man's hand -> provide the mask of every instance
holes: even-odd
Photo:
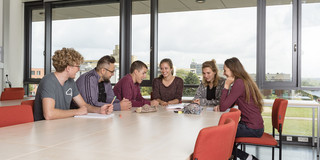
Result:
[[[113,111],[113,105],[111,104],[106,104],[102,106],[101,106],[100,110],[100,114],[111,114]]]
[[[121,111],[130,110],[131,110],[132,105],[131,101],[125,98],[124,97],[122,101],[120,101],[120,103]]]
[[[81,106],[78,110],[77,108],[77,112],[76,115],[86,115],[88,112],[87,108],[84,106],[82,108]]]
[[[151,106],[158,106],[159,104],[160,103],[156,100],[152,100],[151,102]]]

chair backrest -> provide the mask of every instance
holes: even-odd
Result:
[[[27,101],[23,101],[22,100],[21,105],[30,105],[32,108],[33,111],[34,105],[34,101],[36,100],[25,100]]]
[[[18,90],[16,91],[3,91],[1,95],[1,101],[8,100],[10,100],[23,99],[24,95],[24,90]]]
[[[20,91],[18,90],[22,91],[21,90],[25,91],[23,87],[16,87],[14,88],[4,88],[4,91]]]
[[[281,123],[281,130],[282,130],[285,117],[285,115],[288,103],[288,100],[282,99],[275,99],[274,104],[273,102],[272,113],[272,123],[273,127],[277,129],[279,133],[280,128],[279,127]]]
[[[225,113],[222,114],[220,118],[218,126],[219,125],[223,125],[228,118],[231,118],[235,123],[235,130],[237,130],[238,125],[241,113],[241,111],[240,110],[235,108],[231,108],[229,112]],[[228,152],[229,152],[231,156],[232,153],[232,149],[233,151],[232,147]],[[235,132],[233,137],[235,138],[236,134],[236,132]]]
[[[19,124],[30,122],[34,122],[32,108],[30,105],[16,105],[14,106],[8,106],[0,107],[0,127],[2,127]]]
[[[197,138],[196,142],[193,156],[192,160],[226,160],[230,158],[231,154],[232,153],[229,153],[230,148],[232,150],[235,138],[234,137],[235,131],[236,133],[235,127],[235,123],[232,119],[228,118],[229,119],[226,119],[225,123],[218,126],[210,127],[201,129]]]
[[[219,121],[219,126],[220,124],[224,124],[224,122],[225,122],[227,118],[229,118],[233,119],[236,124],[236,128],[237,128],[239,120],[241,113],[241,111],[240,110],[235,108],[231,108],[229,112],[225,113],[222,114]]]

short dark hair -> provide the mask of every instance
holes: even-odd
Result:
[[[115,58],[113,56],[105,55],[107,56],[102,56],[104,57],[100,58],[97,64],[97,70],[99,70],[105,66],[102,65],[108,64],[106,65],[110,65],[111,62],[112,64],[115,63]]]
[[[133,70],[137,70],[140,71],[144,66],[147,70],[148,69],[147,65],[143,62],[139,60],[135,61],[131,64],[130,70],[130,73],[133,73],[135,71]]]

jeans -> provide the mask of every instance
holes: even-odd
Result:
[[[240,122],[238,125],[236,136],[237,137],[260,137],[262,136],[264,132],[264,128],[260,129],[253,129],[249,128],[244,124]],[[237,154],[236,156],[242,160],[248,159],[247,158],[249,154],[245,152],[240,150],[241,149],[237,149]]]

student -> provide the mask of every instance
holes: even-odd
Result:
[[[207,61],[202,64],[202,71],[203,79],[198,88],[195,96],[193,99],[193,103],[196,103],[200,105],[208,105],[217,106],[219,105],[221,93],[224,86],[225,80],[225,78],[220,77],[218,74],[218,69],[216,63],[216,62],[213,58],[211,61]]]
[[[81,95],[85,101],[87,103],[94,106],[100,107],[104,105],[105,104],[111,104],[115,96],[111,86],[110,79],[114,74],[115,68],[115,64],[114,66],[115,61],[114,57],[106,55],[101,58],[100,59],[97,64],[96,68],[95,68],[90,71],[83,74],[77,79],[76,83]],[[131,106],[131,102],[127,99],[123,99],[122,101],[115,99],[113,103],[114,108],[114,111],[125,110],[130,110]]]
[[[264,127],[263,120],[261,114],[263,110],[263,101],[262,96],[259,89],[256,84],[245,70],[241,63],[237,58],[233,57],[234,58],[227,59],[224,64],[224,74],[227,78],[222,93],[220,101],[220,110],[225,111],[235,103],[237,104],[239,109],[241,112],[241,119],[238,126],[236,137],[261,137],[264,131]],[[242,160],[250,159],[257,160],[255,156],[249,154],[238,149],[237,152],[237,156]]]
[[[166,58],[167,59],[163,59],[160,63],[160,67],[161,75],[153,80],[152,95],[151,97],[159,102],[161,106],[166,106],[169,104],[177,104],[181,101],[183,89],[183,81],[180,77],[173,76],[173,64],[171,60]]]
[[[115,94],[119,100],[121,100],[125,98],[131,101],[133,107],[140,107],[144,105],[144,104],[148,104],[152,106],[156,106],[159,105],[158,101],[154,100],[150,101],[143,98],[140,92],[140,84],[146,76],[147,70],[147,65],[143,63],[144,62],[138,60],[132,63],[130,69],[130,73],[125,76],[115,85],[113,89]]]
[[[83,115],[89,112],[93,112],[103,114],[108,114],[112,113],[113,109],[113,105],[109,104],[106,104],[100,107],[95,107],[88,104],[84,101],[79,92],[73,79],[75,78],[76,74],[80,68],[80,64],[83,63],[83,58],[80,53],[71,48],[63,48],[60,50],[56,50],[52,59],[53,65],[56,71],[52,73],[48,74],[41,80],[37,90],[35,101],[34,110],[34,121],[42,120],[46,119],[47,120],[57,119],[71,117],[77,115]],[[70,104],[72,100],[79,106],[79,109],[70,109]]]

